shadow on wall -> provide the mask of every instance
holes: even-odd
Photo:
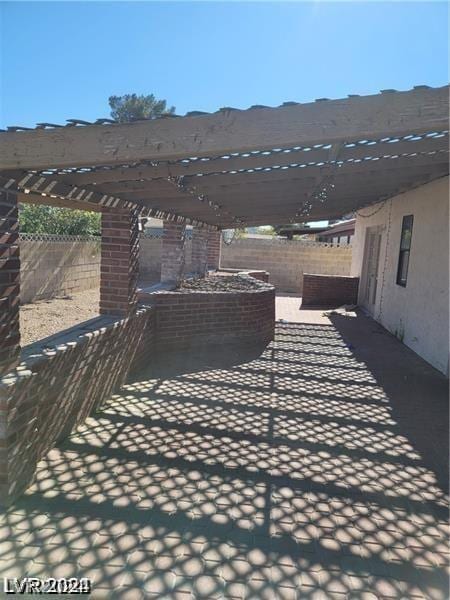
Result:
[[[24,304],[35,300],[52,298],[58,295],[69,295],[74,292],[90,289],[99,285],[100,265],[100,241],[42,241],[20,240],[21,264],[21,303]]]
[[[119,387],[123,384],[130,371],[142,366],[143,362],[148,362],[154,340],[154,310],[141,308],[136,315],[124,320],[108,317],[99,317],[27,347],[18,370],[7,373],[0,381],[0,391],[7,404],[7,410],[3,415],[7,421],[2,423],[9,444],[0,448],[1,463],[7,465],[7,471],[0,487],[5,503],[19,494],[31,482],[37,461],[59,440],[64,438]]]

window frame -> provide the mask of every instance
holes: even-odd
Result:
[[[406,287],[407,285],[409,267],[411,250],[412,234],[413,231],[414,215],[410,214],[403,216],[400,240],[400,244],[397,268],[396,284],[402,287]],[[405,267],[405,257],[407,257],[406,270]]]

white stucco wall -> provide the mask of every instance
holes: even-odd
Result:
[[[380,252],[377,290],[373,317],[414,351],[442,372],[448,375],[449,355],[449,178],[445,177],[394,197],[383,203],[358,211],[362,215],[373,215],[367,218],[357,216],[353,246],[351,275],[361,276],[367,227],[381,226],[382,234]],[[414,216],[408,276],[406,288],[396,284],[402,222],[403,216],[410,214]],[[360,286],[360,301],[363,290]]]

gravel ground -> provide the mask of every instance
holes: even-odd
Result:
[[[99,289],[94,289],[75,293],[70,296],[58,297],[48,300],[42,300],[20,306],[21,345],[24,346],[54,334],[97,316],[99,308]]]
[[[21,345],[25,346],[71,327],[77,324],[88,320],[98,315],[99,297],[99,289],[93,289],[75,293],[69,296],[62,296],[47,300],[42,300],[20,306]],[[243,291],[259,287],[260,282],[254,281],[234,275],[223,277],[211,277],[204,279],[187,280],[183,282],[178,289],[183,290],[210,291]]]
[[[181,282],[177,289],[181,291],[185,290],[202,291],[208,292],[211,291],[223,292],[230,291],[244,291],[261,288],[263,283],[253,278],[234,275],[231,276],[218,276],[203,278],[185,280]]]

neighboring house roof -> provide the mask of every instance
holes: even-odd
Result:
[[[320,235],[324,236],[334,236],[343,233],[354,233],[356,219],[350,219],[348,220],[339,222],[327,229]]]
[[[448,87],[434,88],[417,86],[407,91],[384,90],[379,94],[331,100],[321,99],[308,103],[287,102],[276,108],[256,106],[243,110],[226,107],[213,114],[194,112],[180,118],[167,117],[122,124],[102,119],[93,124],[71,119],[67,126],[40,124],[38,129],[25,130],[16,127],[0,134],[0,184],[7,189],[18,189],[21,201],[51,203],[53,198],[73,208],[113,207],[139,210],[143,215],[226,228],[293,223],[336,218],[448,174]]]
[[[310,234],[312,235],[319,234],[327,230],[327,227],[305,227],[286,226],[282,227],[277,227],[276,229],[277,235],[282,236],[305,235]]]

